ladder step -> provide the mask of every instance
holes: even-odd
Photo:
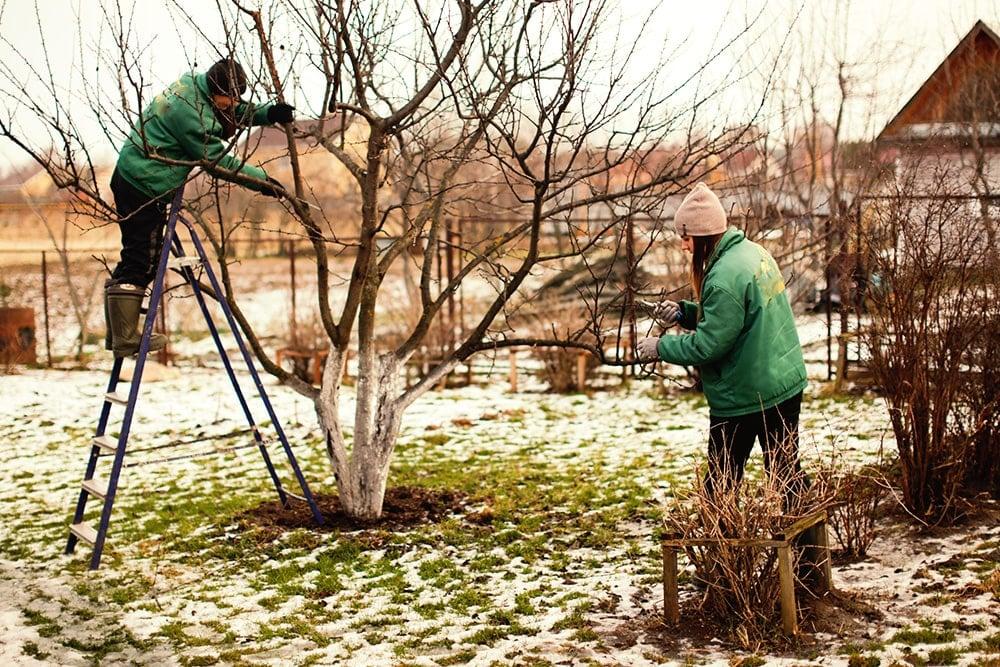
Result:
[[[107,483],[94,479],[84,480],[82,487],[86,492],[95,497],[104,500],[107,496],[108,489],[107,488]]]
[[[110,402],[124,406],[128,404],[128,395],[117,392],[110,392],[105,394],[105,400]]]
[[[92,545],[96,544],[97,538],[97,532],[92,527],[85,523],[81,522],[82,523],[71,524],[70,529],[71,533],[77,536],[79,539]]]
[[[103,451],[112,454],[116,453],[118,439],[115,437],[107,435],[101,435],[92,439],[92,445],[97,445]]]
[[[197,256],[184,256],[182,257],[173,257],[169,259],[167,264],[168,268],[175,269],[186,267],[194,267],[202,265],[201,259]]]

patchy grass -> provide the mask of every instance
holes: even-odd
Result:
[[[947,643],[955,640],[955,631],[952,629],[936,629],[929,627],[923,627],[915,629],[905,629],[894,634],[891,641],[895,643],[900,643],[912,646],[923,644],[938,644]]]
[[[84,448],[92,432],[93,406],[88,402],[75,422],[32,426],[32,475],[8,460],[7,490],[0,484],[0,519],[11,529],[0,538],[0,557],[25,563],[25,572],[3,572],[26,590],[16,603],[39,639],[22,645],[24,655],[35,657],[72,649],[93,662],[128,663],[127,651],[159,651],[185,665],[279,662],[293,649],[297,664],[403,664],[429,655],[438,665],[464,664],[487,652],[504,657],[494,664],[553,665],[582,648],[609,651],[617,624],[640,627],[634,642],[646,642],[644,619],[656,613],[660,562],[655,540],[661,500],[690,479],[703,449],[707,414],[703,398],[692,394],[662,396],[637,382],[631,389],[588,396],[507,396],[500,392],[431,394],[417,404],[412,428],[406,419],[389,478],[392,485],[461,492],[468,500],[468,512],[400,530],[336,530],[320,533],[303,527],[272,534],[236,519],[275,496],[256,450],[183,464],[178,468],[151,466],[132,470],[118,500],[102,572],[89,575],[83,554],[67,560],[52,557],[65,538],[67,512],[78,488],[80,470],[66,471],[67,440]],[[308,403],[274,390],[304,472],[314,488],[333,489],[322,443],[316,439]],[[171,431],[137,434],[137,440],[191,439],[230,428],[224,417],[196,417],[224,391],[197,386],[165,412]],[[927,643],[922,633],[941,633],[935,649],[948,650],[973,629],[937,627],[900,630],[893,642]],[[839,419],[858,410],[873,411],[872,402],[807,401],[803,413]],[[19,497],[32,483],[57,489],[59,510],[22,503]],[[858,442],[878,441],[884,423],[853,423],[842,429]],[[652,663],[677,659],[676,651],[646,643],[631,653]],[[928,591],[927,607],[950,609],[962,599],[960,590]],[[0,437],[11,439],[21,425],[0,419]],[[18,408],[37,419],[45,410],[45,400]],[[288,486],[294,488],[278,450],[270,451]],[[882,649],[867,645],[855,652],[866,657]],[[976,563],[983,563],[991,545],[980,550]],[[996,639],[981,639],[983,653]]]

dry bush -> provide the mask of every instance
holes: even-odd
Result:
[[[829,491],[825,485],[815,483],[804,488],[766,474],[762,480],[745,479],[739,486],[723,485],[711,493],[707,491],[703,480],[696,481],[688,494],[678,497],[664,515],[664,533],[672,539],[717,539],[770,540],[782,533],[796,520],[827,507],[829,502]],[[775,628],[780,626],[780,589],[776,549],[720,543],[709,546],[689,547],[684,551],[693,567],[696,581],[704,590],[699,606],[706,619],[727,631],[744,647],[749,648],[774,635]],[[792,549],[795,572],[806,572],[803,549]]]
[[[583,389],[578,387],[577,366],[580,352],[576,349],[548,347],[533,349],[533,355],[541,361],[543,365],[542,371],[544,379],[548,383],[550,391],[557,393],[566,393]],[[600,362],[591,354],[585,355],[584,377],[585,381],[589,379],[593,371],[600,366]]]
[[[582,256],[545,281],[518,315],[518,323],[529,337],[598,345],[601,339],[616,340],[627,335],[627,319],[624,313],[626,284],[647,285],[653,278],[640,266],[630,266],[626,258],[610,252],[602,251],[589,256]],[[543,376],[552,392],[564,393],[580,389],[577,370],[579,349],[555,346],[536,347],[532,354],[543,363]],[[584,368],[584,383],[602,363],[593,356],[587,355]]]
[[[289,328],[287,336],[288,346],[299,351],[312,351],[328,349],[328,342],[319,315],[313,311],[309,311],[305,318],[299,317],[297,321],[288,320]],[[291,371],[294,376],[306,382],[312,383],[313,378],[312,357],[290,357]]]
[[[870,355],[870,367],[885,396],[899,453],[903,502],[911,514],[921,521],[933,523],[952,521],[962,513],[959,500],[973,461],[976,444],[988,424],[996,425],[996,385],[987,384],[981,361],[990,358],[985,352],[995,346],[995,331],[984,325],[996,308],[998,274],[985,271],[990,252],[978,217],[966,199],[949,195],[948,186],[955,181],[946,170],[934,170],[930,178],[927,167],[920,174],[920,197],[908,196],[916,190],[916,176],[900,180],[893,195],[877,202],[873,209],[875,223],[867,230],[864,245],[871,273],[878,277],[881,286],[869,291],[870,326],[862,332]],[[985,448],[995,456],[996,440]]]
[[[1000,385],[1000,304],[994,291],[992,297],[981,304],[976,310],[982,314],[978,347],[968,350],[969,369],[961,394],[962,409],[970,418],[963,423],[968,424],[969,432],[965,435],[973,441],[964,484],[970,493],[988,492],[996,499],[1000,499],[1000,397],[997,389]],[[988,275],[1000,276],[1000,263],[995,263]]]
[[[889,492],[885,466],[873,465],[842,471],[832,471],[824,476],[831,500],[828,510],[830,526],[843,555],[850,560],[859,560],[864,558],[877,536],[876,522]]]

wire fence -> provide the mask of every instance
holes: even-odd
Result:
[[[117,244],[59,250],[39,244],[33,246],[0,248],[0,306],[12,303],[33,307],[37,315],[37,360],[50,366],[61,358],[86,356],[84,351],[102,343],[104,328],[101,288],[118,256]],[[281,263],[270,265],[270,276],[258,276],[261,282],[279,288],[281,293],[273,295],[285,305],[285,312],[272,308],[269,315],[278,320],[285,319],[286,331],[270,331],[271,336],[287,334],[288,344],[296,346],[300,330],[298,309],[303,297],[312,298],[315,293],[315,274],[309,270],[314,251],[310,242],[298,237],[269,234],[264,238],[232,238],[227,241],[227,262],[241,262],[245,260],[268,260]],[[194,308],[186,308],[182,300],[172,299],[161,310],[157,330],[171,332],[175,319],[183,322]],[[454,233],[442,250],[437,269],[439,279],[453,276],[457,270],[452,264],[457,254],[452,251],[456,244],[461,247],[461,239]],[[807,244],[793,243],[786,259],[790,262],[799,261],[803,256],[816,255],[826,240],[821,237]],[[454,222],[463,226],[462,231],[474,236],[476,225],[509,225],[523,220],[469,218]],[[669,219],[639,219],[643,233],[669,224]],[[592,218],[579,223],[600,226],[613,220]],[[793,234],[808,227],[796,220],[791,227]],[[164,351],[159,359],[166,364],[171,358],[171,351]],[[828,352],[828,376],[832,374],[832,355]],[[549,240],[554,244],[562,242],[554,232]],[[395,238],[386,237],[383,243],[391,243]],[[832,333],[833,321],[827,319]]]

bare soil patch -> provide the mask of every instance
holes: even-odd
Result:
[[[682,601],[681,622],[677,627],[666,623],[660,612],[646,613],[613,629],[606,641],[617,648],[626,648],[642,641],[653,645],[666,654],[673,654],[688,649],[710,649],[721,645],[728,650],[763,650],[773,654],[791,657],[803,657],[825,648],[825,644],[814,636],[820,633],[836,634],[843,639],[864,639],[863,631],[884,618],[879,611],[861,600],[857,595],[840,591],[829,592],[817,597],[804,590],[799,590],[797,594],[800,614],[800,634],[793,638],[782,635],[780,618],[775,617],[773,634],[749,643],[742,641],[737,629],[706,614],[700,607],[700,595]]]
[[[289,531],[303,528],[318,532],[378,530],[392,532],[406,531],[415,526],[436,523],[449,517],[462,514],[466,509],[469,499],[463,492],[446,489],[434,489],[412,486],[392,487],[386,491],[382,516],[377,521],[363,522],[346,516],[337,494],[313,494],[324,519],[324,525],[318,525],[314,522],[309,506],[303,502],[292,499],[288,508],[283,507],[278,499],[269,500],[236,516],[241,528],[257,530],[264,541],[272,541]]]

